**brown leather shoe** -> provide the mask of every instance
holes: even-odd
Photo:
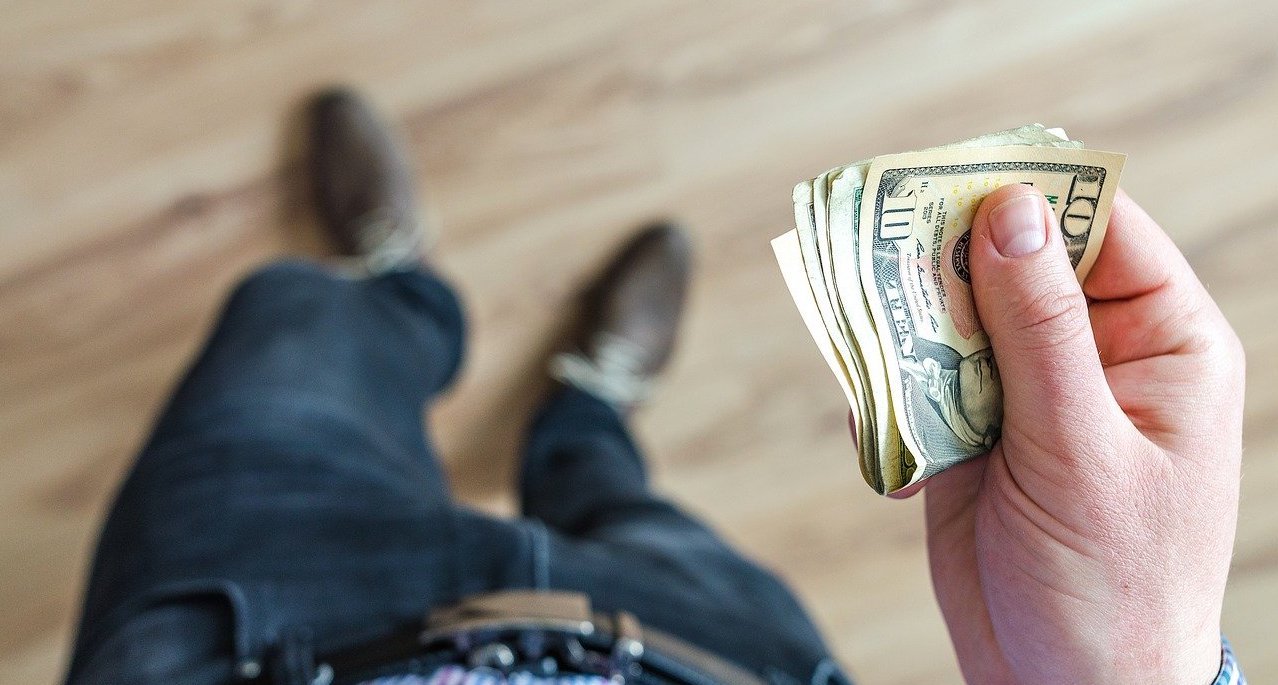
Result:
[[[319,93],[312,101],[309,110],[311,125],[310,168],[317,206],[322,220],[343,254],[362,258],[369,271],[375,273],[415,267],[421,263],[427,237],[415,202],[415,184],[410,165],[401,146],[367,101],[352,91],[341,87]]]
[[[558,355],[552,360],[551,373],[555,378],[599,396],[625,412],[631,410],[649,395],[653,378],[664,368],[672,353],[691,273],[691,244],[685,232],[671,224],[658,224],[642,231],[628,243],[587,293],[586,306],[576,351]]]

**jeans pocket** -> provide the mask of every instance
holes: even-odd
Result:
[[[121,603],[99,619],[83,625],[75,646],[67,682],[90,684],[114,682],[124,673],[137,674],[130,682],[160,682],[164,674],[194,670],[211,670],[194,661],[226,661],[228,656],[236,676],[252,678],[261,673],[261,638],[252,627],[257,623],[248,597],[242,587],[233,581],[213,579],[209,580],[187,580],[160,585],[144,591]],[[230,653],[210,654],[215,646],[219,652],[229,647]]]

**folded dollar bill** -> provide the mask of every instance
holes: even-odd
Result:
[[[795,229],[771,241],[783,276],[805,324],[848,399],[855,422],[861,470],[867,482],[880,493],[891,493],[989,450],[999,437],[1002,418],[1002,392],[995,360],[976,313],[970,286],[967,248],[975,209],[986,194],[1007,183],[1028,183],[1040,189],[1049,200],[1079,281],[1086,276],[1101,246],[1125,156],[1087,149],[1061,131],[1034,124],[916,152],[881,156],[828,171],[794,187]]]

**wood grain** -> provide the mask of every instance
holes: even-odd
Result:
[[[1278,323],[1278,236],[1271,211],[1278,145],[1270,131],[1278,116],[1278,10],[1270,2],[1079,2],[1043,18],[1008,0],[868,2],[509,1],[320,3],[307,0],[232,0],[205,6],[149,0],[7,2],[0,32],[0,433],[6,437],[0,504],[0,683],[55,682],[61,675],[91,544],[109,497],[175,377],[192,356],[228,288],[250,268],[277,255],[323,253],[298,182],[297,111],[309,91],[334,81],[358,85],[401,125],[441,234],[439,261],[462,291],[475,325],[468,367],[432,420],[462,498],[493,511],[510,511],[514,450],[539,387],[542,358],[571,314],[573,292],[637,223],[657,216],[676,216],[694,232],[700,253],[698,279],[679,356],[655,403],[636,421],[662,486],[793,582],[853,672],[869,683],[954,683],[958,671],[926,577],[920,502],[881,501],[859,482],[846,433],[845,406],[793,311],[766,245],[790,223],[789,189],[795,181],[854,158],[928,145],[1034,120],[1062,126],[1094,147],[1130,153],[1123,183],[1164,225],[1185,251],[1241,336],[1250,355],[1243,502],[1225,625],[1255,683],[1278,679],[1278,654],[1268,643],[1278,609],[1278,505],[1268,496],[1278,485]]]

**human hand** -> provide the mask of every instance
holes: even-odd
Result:
[[[1220,615],[1237,519],[1244,373],[1241,344],[1170,239],[1133,201],[1120,191],[1098,261],[1080,289],[1042,194],[1023,184],[996,189],[982,204],[973,222],[970,261],[976,305],[995,352],[1004,394],[1002,437],[988,455],[942,472],[928,481],[926,508],[929,557],[935,590],[966,679],[976,683],[1145,683],[1205,685],[1213,681],[1220,662]]]

